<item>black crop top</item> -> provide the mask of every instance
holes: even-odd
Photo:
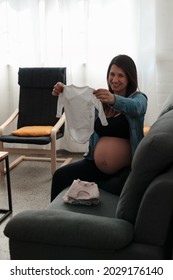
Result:
[[[117,116],[112,118],[107,118],[108,124],[107,126],[103,126],[99,118],[96,119],[94,127],[95,132],[101,137],[102,136],[118,137],[121,138],[129,139],[129,124],[127,119],[125,115],[123,114],[121,114]]]

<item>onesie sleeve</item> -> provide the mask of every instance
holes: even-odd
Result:
[[[99,100],[93,95],[93,100],[95,108],[98,110],[98,115],[100,119],[103,126],[107,126],[108,124],[104,111],[101,101]]]
[[[63,97],[63,93],[62,93],[60,94],[59,95],[57,105],[57,112],[56,117],[59,118],[61,117],[63,108],[64,106],[63,102],[64,98]]]

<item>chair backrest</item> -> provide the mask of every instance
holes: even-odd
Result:
[[[18,83],[20,87],[19,104],[19,115],[18,119],[17,128],[25,126],[38,125],[54,125],[57,121],[56,115],[57,109],[57,103],[58,97],[52,96],[51,92],[52,92],[53,87],[57,82],[61,82],[66,84],[66,68],[64,67],[53,68],[49,67],[37,67],[33,68],[19,68],[18,77]]]
[[[127,220],[133,223],[135,223],[138,212],[138,210],[144,194],[152,181],[158,176],[166,171],[173,163],[173,143],[172,139],[173,131],[173,111],[170,105],[170,109],[166,110],[157,120],[153,125],[150,130],[146,137],[141,141],[135,153],[132,164],[132,168],[129,176],[121,193],[116,213],[117,217]]]

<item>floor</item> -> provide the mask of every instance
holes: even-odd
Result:
[[[13,214],[0,224],[0,260],[8,260],[10,259],[8,242],[8,238],[4,235],[3,231],[5,226],[11,217],[16,214],[24,210],[33,209],[42,209],[46,208],[49,204],[50,200],[50,196],[51,182],[52,178],[50,170],[50,163],[48,162],[24,161],[10,171],[11,184],[12,190],[12,194]],[[6,181],[6,176],[0,176],[0,208],[8,208],[7,202]],[[72,157],[74,162],[79,159],[83,156],[80,154],[72,154],[65,151],[65,156],[63,152],[60,156],[65,157]],[[10,159],[11,160],[16,156],[11,156]]]

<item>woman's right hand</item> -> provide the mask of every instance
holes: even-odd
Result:
[[[57,83],[56,83],[53,89],[52,94],[53,96],[57,96],[61,93],[63,92],[64,88],[64,84],[60,82],[59,82]]]

